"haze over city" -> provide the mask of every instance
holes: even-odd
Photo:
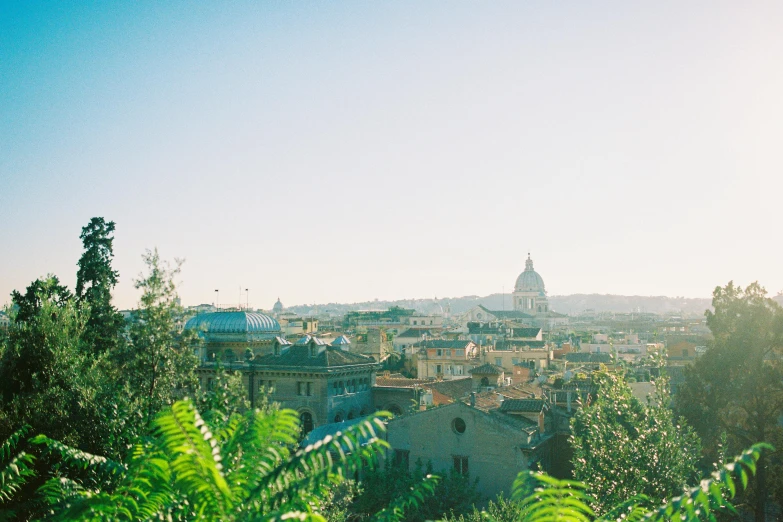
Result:
[[[157,246],[163,258],[185,258],[179,292],[186,305],[214,301],[214,289],[221,289],[221,303],[238,302],[240,289],[250,288],[250,306],[269,308],[278,296],[290,304],[509,293],[530,251],[550,295],[598,293],[708,297],[717,284],[761,282],[773,295],[782,289],[781,244],[771,229],[778,218],[783,127],[783,45],[779,36],[783,7],[779,2],[529,3],[361,3],[101,4],[7,2],[0,6],[0,206],[4,223],[0,230],[0,305],[10,301],[9,293],[52,271],[72,288],[82,246],[78,232],[95,215],[117,222],[114,266],[121,274],[113,299],[118,308],[134,307],[139,296],[131,281],[143,268],[141,253]]]

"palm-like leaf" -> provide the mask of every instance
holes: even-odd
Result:
[[[171,468],[174,488],[187,496],[196,513],[200,517],[218,519],[228,518],[228,511],[234,497],[222,472],[220,447],[191,401],[178,401],[168,410],[159,415],[155,422],[155,427],[161,447]]]
[[[736,496],[738,479],[743,489],[747,487],[749,477],[756,473],[756,464],[763,450],[773,450],[769,444],[761,443],[754,445],[731,462],[712,474],[711,478],[703,480],[700,485],[686,490],[685,494],[675,498],[654,511],[647,514],[642,520],[649,521],[665,521],[677,519],[686,520],[717,520],[716,513],[735,510],[728,501]]]
[[[372,522],[396,522],[404,520],[405,512],[410,509],[418,507],[424,502],[425,498],[434,494],[435,488],[440,479],[439,477],[431,475],[427,475],[422,481],[414,485],[406,495],[394,499],[388,506],[377,513],[372,518]]]
[[[325,439],[298,451],[265,474],[258,476],[258,482],[248,496],[246,506],[253,506],[251,512],[259,513],[258,508],[277,510],[284,506],[297,511],[308,512],[315,498],[324,491],[325,486],[332,484],[368,465],[373,466],[382,450],[388,447],[387,443],[378,437],[379,433],[385,431],[385,426],[379,417],[373,417]]]
[[[519,520],[523,522],[590,522],[594,513],[589,506],[589,498],[585,492],[585,485],[577,481],[559,480],[542,473],[526,471],[519,474],[513,485],[512,498],[521,502],[521,510]]]
[[[13,434],[0,445],[0,506],[9,501],[15,495],[30,476],[34,475],[34,471],[31,468],[34,459],[33,456],[24,451],[20,447],[22,442],[25,438],[31,426],[25,425]]]

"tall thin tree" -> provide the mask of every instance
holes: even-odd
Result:
[[[82,230],[80,237],[83,243],[84,251],[78,262],[76,294],[79,305],[89,305],[89,317],[83,337],[84,346],[93,353],[111,352],[117,349],[122,339],[123,317],[111,303],[113,289],[118,282],[119,274],[112,266],[115,223],[112,221],[106,222],[103,217],[94,217]]]

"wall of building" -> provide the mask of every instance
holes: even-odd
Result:
[[[550,352],[546,350],[521,350],[517,351],[499,350],[487,350],[482,357],[483,362],[494,364],[503,367],[508,375],[512,375],[515,365],[519,363],[530,362],[535,366],[535,369],[539,371],[548,368],[551,357]]]
[[[461,403],[432,409],[392,419],[388,424],[387,439],[392,448],[391,457],[395,450],[408,451],[408,462],[411,470],[419,458],[423,464],[431,462],[435,472],[452,470],[455,457],[467,457],[469,475],[471,479],[479,478],[478,489],[484,496],[493,497],[501,492],[509,493],[514,480],[519,472],[529,468],[529,456],[519,448],[528,441],[528,434],[517,431],[486,413]],[[466,423],[464,433],[457,433],[453,425],[458,417]]]

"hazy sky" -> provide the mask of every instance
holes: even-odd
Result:
[[[163,258],[185,257],[180,292],[186,305],[212,301],[218,287],[221,303],[238,302],[238,288],[250,288],[250,305],[269,308],[278,296],[287,304],[483,294],[510,290],[529,250],[550,294],[605,293],[707,297],[717,284],[758,280],[773,294],[783,289],[781,211],[783,147],[783,2],[581,2],[415,2],[1,2],[0,12],[0,304],[37,277],[53,272],[72,286],[81,249],[80,231],[93,215],[116,221],[115,266],[121,273],[114,300],[121,309],[135,305],[138,295],[131,282],[143,268],[141,253],[157,245]]]

